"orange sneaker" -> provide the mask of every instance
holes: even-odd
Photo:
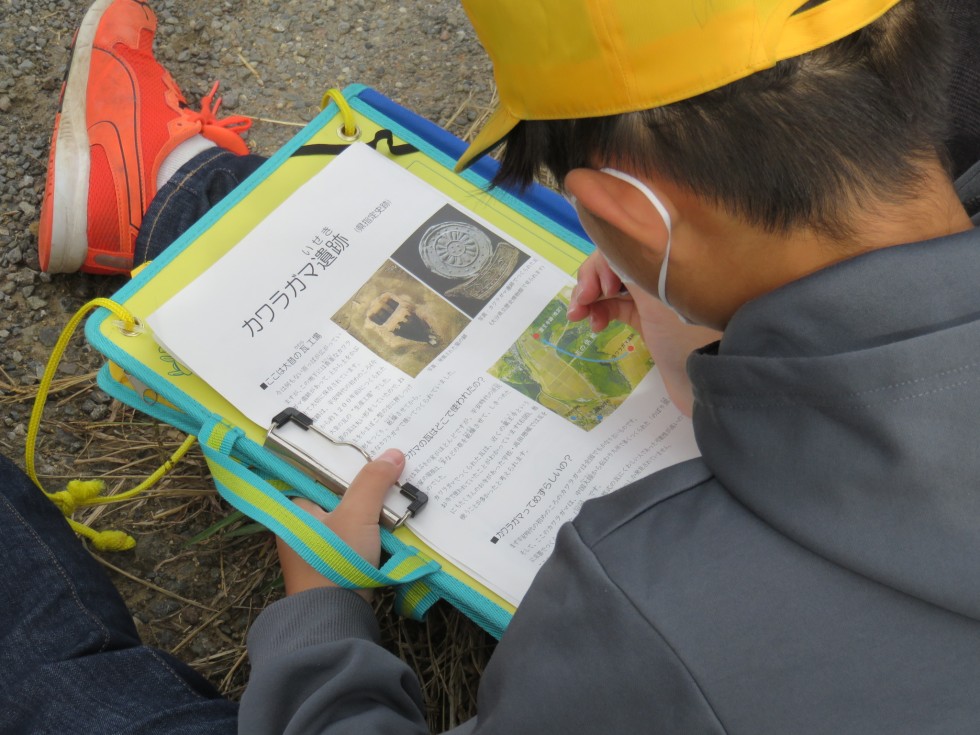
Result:
[[[202,101],[202,111],[191,111],[173,78],[154,58],[152,46],[158,22],[147,2],[140,0],[96,0],[85,16],[75,36],[52,139],[38,240],[41,269],[49,273],[82,271],[100,274],[127,273],[133,266],[134,242],[144,214],[157,189],[157,176],[161,163],[178,145],[199,133],[238,154],[249,153],[241,135],[252,123],[245,117],[233,116],[219,120],[216,116],[221,100],[215,98],[217,83]]]

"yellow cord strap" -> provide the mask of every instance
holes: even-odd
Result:
[[[325,109],[331,100],[337,105],[341,114],[343,122],[343,134],[349,137],[354,137],[358,134],[355,118],[354,111],[339,89],[331,88],[326,91],[321,100],[321,109]]]
[[[130,549],[135,545],[135,540],[126,533],[119,531],[97,531],[71,518],[72,513],[79,507],[118,502],[131,499],[157,482],[185,455],[195,441],[195,437],[189,435],[168,460],[145,480],[133,489],[110,496],[101,496],[106,487],[102,480],[74,480],[68,483],[65,490],[53,493],[47,492],[37,476],[35,458],[38,435],[43,412],[56,371],[67,345],[81,321],[91,311],[100,307],[108,309],[118,318],[119,327],[125,332],[134,332],[138,326],[138,320],[125,308],[109,299],[96,298],[83,305],[67,323],[51,353],[38,389],[28,426],[25,453],[25,465],[29,476],[36,486],[60,509],[75,532],[91,541],[96,549],[103,551],[116,551]]]

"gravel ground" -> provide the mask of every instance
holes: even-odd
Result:
[[[318,112],[318,101],[326,87],[365,83],[463,137],[490,104],[492,76],[488,62],[457,0],[241,0],[201,3],[188,0],[150,0],[159,20],[156,54],[174,76],[192,105],[220,78],[225,111],[257,117],[248,139],[254,151],[269,155]],[[88,4],[77,0],[0,0],[0,371],[0,451],[22,463],[30,403],[50,351],[71,314],[91,297],[111,295],[125,280],[79,274],[50,276],[39,272],[36,239],[51,128],[71,37]],[[201,462],[192,458],[179,467],[160,497],[99,516],[97,526],[113,520],[140,538],[136,551],[106,557],[145,637],[201,667],[225,691],[237,695],[245,678],[240,643],[254,612],[274,595],[270,540],[264,536],[243,536],[187,549],[187,539],[227,512],[205,489],[209,486]],[[100,364],[100,358],[76,337],[57,374],[66,381],[46,409],[38,467],[50,491],[60,489],[68,478],[106,475],[112,488],[129,488],[148,473],[181,439],[176,433],[132,414],[92,387],[92,373]],[[440,611],[438,631],[389,621],[386,635],[390,646],[408,656],[424,676],[440,679],[436,686],[458,690],[430,706],[433,726],[449,724],[469,714],[472,679],[427,661],[415,640],[427,640],[428,653],[444,644],[437,636],[466,640],[467,671],[477,676],[491,644],[450,612]]]

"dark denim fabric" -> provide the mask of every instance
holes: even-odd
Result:
[[[134,264],[140,264],[155,258],[215,205],[265,162],[266,158],[256,155],[239,156],[219,146],[200,153],[181,167],[173,177],[157,192],[144,216],[135,245]]]
[[[111,734],[172,735],[232,735],[237,729],[237,705],[224,699],[201,676],[168,654],[141,644],[127,608],[102,567],[87,553],[60,513],[10,460],[0,456],[0,687],[0,732],[21,735]]]

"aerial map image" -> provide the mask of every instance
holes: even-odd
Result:
[[[654,365],[653,360],[635,331],[622,323],[614,323],[598,334],[593,334],[587,321],[568,323],[566,316],[571,288],[567,288],[554,298],[513,345],[489,370],[490,374],[582,429],[589,431],[597,426],[620,406]]]

